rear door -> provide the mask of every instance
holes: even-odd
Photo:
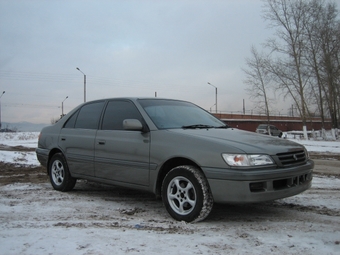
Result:
[[[94,176],[94,149],[96,133],[99,126],[99,122],[105,101],[98,101],[84,105],[79,111],[72,115],[61,130],[59,138],[59,145],[63,151],[67,161],[71,174],[75,174],[87,176]]]
[[[132,101],[117,99],[108,102],[103,117],[101,128],[98,130],[95,142],[95,173],[96,177],[120,182],[147,186],[149,183],[149,163],[150,141],[150,132],[144,133],[140,131],[128,131],[123,129],[123,121],[126,119],[137,119],[143,123],[143,118]]]

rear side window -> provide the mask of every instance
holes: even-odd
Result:
[[[102,126],[102,130],[124,130],[123,125],[123,120],[128,119],[137,119],[141,121],[142,123],[142,117],[141,115],[133,103],[129,101],[117,100],[113,100],[115,101],[110,101],[107,106],[104,114]]]
[[[98,129],[100,117],[101,117],[101,114],[105,101],[101,101],[99,102],[91,103],[83,106],[80,110],[74,126],[75,128],[90,129]]]

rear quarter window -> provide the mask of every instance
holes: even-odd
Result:
[[[79,111],[79,110],[71,116],[66,122],[64,126],[64,128],[74,128],[76,121]]]

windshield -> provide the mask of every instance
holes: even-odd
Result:
[[[162,129],[189,128],[227,128],[228,126],[218,119],[206,111],[199,107],[193,104],[188,102],[172,100],[154,99],[143,99],[139,101],[141,105],[157,127],[157,128]]]

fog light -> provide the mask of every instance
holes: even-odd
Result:
[[[265,182],[257,182],[255,183],[251,183],[249,184],[251,192],[261,192],[265,191]]]

